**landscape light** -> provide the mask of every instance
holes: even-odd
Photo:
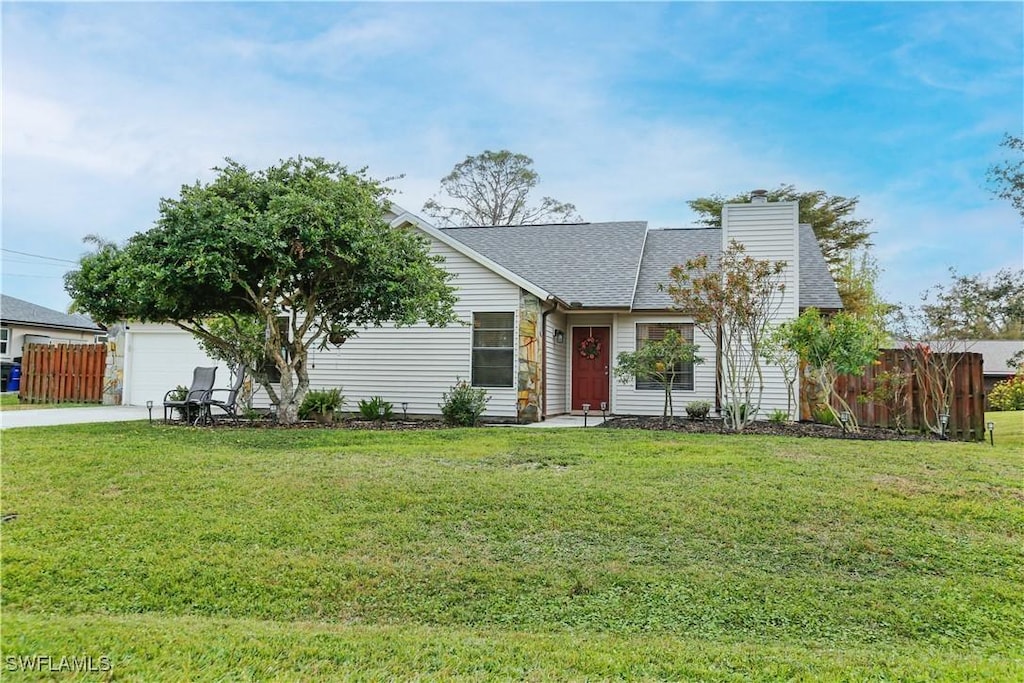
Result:
[[[940,437],[945,439],[946,433],[946,428],[948,424],[949,420],[949,415],[947,412],[943,412],[943,413],[939,415],[940,427]]]
[[[994,448],[994,429],[995,423],[992,421],[987,422],[987,426],[989,433],[990,439],[990,443]]]
[[[408,402],[402,402],[401,404],[403,412],[403,419],[407,419],[407,416]]]
[[[583,403],[582,406],[584,414],[584,427],[587,427],[587,420],[591,406],[590,403]]]
[[[602,401],[600,404],[601,411],[602,413],[603,421],[607,421],[607,416],[606,414],[608,405],[606,401]]]
[[[839,417],[841,424],[844,435],[847,430],[847,426],[851,419],[851,413],[845,410],[840,413]]]
[[[151,400],[147,400],[146,405],[148,410],[149,418],[149,424],[152,425],[152,415],[153,403],[155,403]]]

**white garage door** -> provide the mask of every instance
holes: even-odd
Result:
[[[125,389],[124,402],[131,405],[145,405],[147,400],[152,400],[155,405],[160,405],[167,391],[179,385],[190,386],[194,368],[198,366],[218,366],[216,388],[227,388],[230,384],[230,372],[225,365],[209,358],[190,334],[177,330],[165,328],[159,331],[130,330],[128,334],[125,369]]]

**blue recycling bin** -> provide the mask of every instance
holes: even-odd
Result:
[[[14,364],[11,369],[7,385],[7,391],[12,392],[17,392],[20,388],[21,366],[18,364]]]

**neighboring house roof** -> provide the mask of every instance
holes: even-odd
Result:
[[[1011,376],[1015,374],[1016,370],[1008,365],[1009,359],[1024,348],[1024,340],[980,340],[966,342],[969,351],[983,354],[983,370],[985,375],[1002,375]]]
[[[103,330],[85,315],[67,314],[7,295],[0,295],[0,322],[61,329],[92,331],[99,332]]]
[[[596,223],[453,228],[440,229],[443,234],[453,237],[480,254],[567,302],[578,302],[587,308],[623,308],[637,310],[667,310],[673,307],[671,297],[658,289],[658,284],[667,283],[669,269],[703,252],[717,257],[721,249],[721,228],[648,230],[645,222]],[[843,306],[810,225],[801,225],[799,233],[800,265],[800,307],[839,309]]]
[[[1008,364],[1009,359],[1016,353],[1024,349],[1024,340],[942,340],[931,343],[934,349],[939,349],[945,351],[979,353],[983,355],[983,375],[1013,376],[1017,370]],[[906,342],[902,340],[896,340],[882,347],[897,349],[905,348]]]

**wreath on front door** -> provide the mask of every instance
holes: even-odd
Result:
[[[601,342],[592,336],[589,336],[580,343],[579,348],[579,352],[581,356],[589,360],[594,360],[600,355],[602,348]]]

